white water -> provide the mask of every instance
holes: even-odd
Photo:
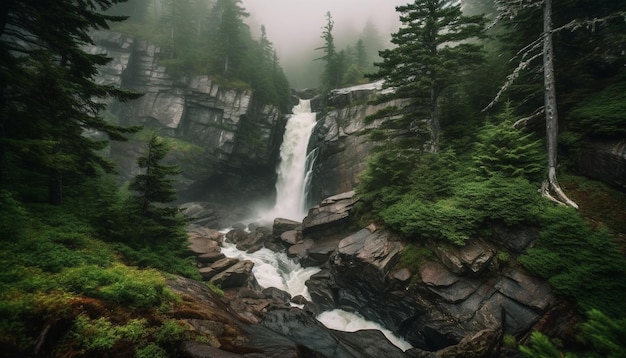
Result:
[[[300,100],[299,104],[292,109],[293,113],[287,122],[280,151],[280,164],[277,170],[276,190],[277,194],[275,207],[259,216],[270,221],[277,217],[300,221],[306,216],[308,210],[305,199],[306,195],[305,174],[310,169],[305,167],[307,160],[307,149],[310,135],[316,123],[316,114],[311,109],[309,100]]]
[[[306,205],[307,190],[314,162],[317,157],[317,151],[313,150],[307,155],[307,148],[310,136],[316,122],[316,114],[311,112],[310,101],[306,100],[301,100],[298,106],[293,107],[293,115],[289,118],[280,150],[281,162],[277,170],[278,176],[276,186],[277,195],[275,207],[258,215],[257,221],[271,222],[277,217],[300,221],[306,216],[308,209]],[[304,268],[284,253],[277,253],[266,248],[262,249],[250,254],[236,249],[235,245],[225,241],[221,251],[228,257],[250,260],[254,262],[253,272],[260,286],[264,288],[274,287],[290,293],[292,297],[300,295],[311,301],[311,298],[305,283],[312,275],[320,271],[317,267]],[[317,317],[326,327],[338,330],[353,332],[362,329],[378,329],[395,345],[403,350],[411,348],[408,343],[380,325],[366,320],[359,316],[345,311],[336,309],[331,311],[324,312]]]
[[[315,267],[304,268],[284,253],[278,253],[265,248],[250,254],[236,249],[235,245],[225,241],[221,251],[228,257],[249,260],[254,262],[253,272],[260,286],[264,288],[274,287],[290,293],[292,297],[299,295],[303,296],[308,300],[312,300],[304,283],[313,275],[321,270]]]
[[[316,317],[316,318],[328,328],[342,331],[351,332],[366,329],[375,329],[381,331],[390,342],[404,351],[405,351],[413,347],[403,339],[396,336],[391,331],[376,323],[365,319],[359,315],[338,309],[324,312]]]

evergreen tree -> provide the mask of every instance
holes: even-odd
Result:
[[[456,83],[464,71],[482,61],[481,46],[469,41],[483,36],[485,21],[484,16],[464,16],[457,1],[449,0],[417,0],[410,4],[396,7],[403,25],[398,32],[392,34],[392,42],[397,47],[379,52],[384,61],[376,64],[380,70],[370,78],[385,80],[385,87],[394,88],[394,97],[408,99],[408,103],[398,111],[403,114],[399,125],[415,130],[420,127],[419,123],[426,118],[430,135],[429,151],[438,152],[440,128],[439,99],[444,90]]]
[[[156,133],[152,133],[148,141],[145,155],[138,158],[137,163],[142,172],[133,179],[129,187],[135,193],[130,199],[131,217],[137,217],[138,237],[152,239],[167,238],[167,236],[177,232],[184,223],[180,216],[176,207],[168,207],[163,205],[176,200],[176,193],[173,176],[180,174],[178,166],[170,166],[162,163],[169,150],[167,144]]]
[[[323,56],[316,59],[324,61],[324,70],[322,76],[322,92],[327,93],[331,90],[339,87],[343,75],[340,69],[341,64],[340,63],[339,53],[337,51],[332,32],[334,27],[334,22],[331,13],[327,11],[326,16],[326,25],[322,27],[323,31],[321,37],[324,41],[324,46],[315,49],[323,51]]]
[[[95,84],[94,80],[98,66],[105,64],[110,60],[102,54],[89,54],[84,51],[85,45],[93,44],[88,32],[95,29],[107,29],[109,21],[122,21],[123,17],[105,15],[99,12],[126,0],[89,0],[78,2],[70,0],[44,1],[6,0],[0,9],[0,176],[8,165],[19,165],[32,173],[45,172],[49,177],[49,202],[60,205],[62,198],[63,177],[67,174],[78,176],[96,173],[97,168],[113,170],[113,165],[96,152],[106,145],[106,141],[98,141],[84,135],[86,131],[95,131],[106,134],[110,140],[125,140],[125,134],[137,129],[117,126],[106,121],[99,113],[106,107],[105,99],[129,100],[138,96],[110,85]]]
[[[357,69],[364,73],[366,69],[367,69],[370,63],[368,57],[365,45],[362,39],[359,39],[356,44],[355,47],[355,52]]]
[[[616,51],[623,51],[626,28],[622,19],[626,14],[626,6],[619,2],[606,2],[602,7],[585,0],[555,0],[556,7],[551,0],[520,2],[512,2],[497,0],[498,20],[511,20],[515,29],[514,35],[509,38],[518,39],[512,42],[521,49],[515,51],[519,61],[494,99],[487,108],[491,107],[500,97],[524,73],[526,68],[532,68],[531,75],[523,84],[525,89],[522,102],[535,104],[533,114],[518,121],[517,126],[525,125],[531,120],[544,117],[545,123],[547,158],[547,176],[542,186],[543,197],[578,209],[577,204],[566,195],[558,183],[556,170],[557,166],[558,138],[560,121],[556,104],[563,101],[563,95],[557,96],[557,86],[558,64],[555,60],[558,52],[555,43],[559,35],[567,39],[567,45],[560,48],[574,48],[574,54],[569,54],[569,58],[564,61],[567,65],[563,71],[563,82],[572,82],[572,76],[579,79],[588,76],[589,70],[584,68],[602,62],[604,68],[619,67],[624,65],[624,58],[615,60]],[[574,30],[585,27],[598,28],[602,35],[595,41],[588,36],[576,36]],[[541,67],[531,66],[534,60],[542,58]],[[597,72],[607,72],[615,74],[618,70],[605,70]],[[605,32],[605,28],[611,28],[615,31]],[[582,87],[578,84],[569,87],[576,88]],[[570,75],[573,73],[582,73],[583,75]],[[605,57],[598,62],[598,56]],[[586,13],[580,13],[581,9],[585,9]]]
[[[241,5],[241,0],[218,0],[213,8],[211,18],[214,23],[214,30],[212,31],[215,35],[210,38],[212,42],[211,48],[214,53],[212,73],[218,73],[226,77],[239,77],[241,68],[247,49],[247,38],[249,38],[249,29],[242,19],[250,16]]]

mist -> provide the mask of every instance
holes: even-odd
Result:
[[[272,41],[284,70],[293,88],[304,88],[317,87],[322,67],[321,61],[312,61],[322,55],[321,51],[313,50],[325,44],[321,38],[322,27],[326,25],[325,13],[330,12],[334,22],[333,36],[338,49],[354,44],[366,27],[375,28],[380,36],[381,45],[387,47],[391,32],[396,32],[400,24],[395,6],[406,4],[409,0],[248,0],[243,0],[242,4],[251,15],[247,20],[253,34],[258,35],[261,25],[265,26],[268,38]],[[375,52],[380,49],[370,49]]]

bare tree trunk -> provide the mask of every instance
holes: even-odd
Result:
[[[557,158],[558,119],[554,73],[553,58],[552,27],[552,0],[544,0],[543,16],[544,24],[543,58],[544,72],[545,102],[546,128],[547,151],[548,157],[548,175],[547,182],[542,187],[543,195],[551,199],[578,209],[578,205],[566,196],[558,183],[556,174]],[[552,195],[552,193],[556,195],[556,199]]]

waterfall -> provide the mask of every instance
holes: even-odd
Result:
[[[307,167],[307,150],[309,138],[316,123],[316,114],[311,111],[310,100],[300,100],[299,104],[292,109],[293,113],[287,122],[280,151],[280,163],[277,169],[276,196],[276,203],[274,208],[263,214],[262,217],[271,220],[277,217],[300,221],[306,216],[308,209],[306,201],[306,176],[312,169],[313,159]]]
[[[293,113],[288,120],[280,150],[280,164],[277,169],[276,195],[276,202],[273,208],[258,214],[257,221],[271,222],[277,217],[300,221],[306,216],[308,209],[307,204],[308,188],[311,178],[314,163],[317,158],[317,148],[307,153],[309,138],[316,123],[316,114],[311,112],[310,100],[300,100],[299,104],[292,109]],[[235,245],[225,242],[222,251],[228,257],[250,260],[255,263],[253,272],[260,286],[264,288],[275,287],[288,292],[293,296],[301,295],[310,300],[310,296],[304,282],[313,274],[321,270],[317,267],[305,268],[282,252],[278,253],[264,248],[253,253],[249,253],[238,250]],[[359,316],[351,313],[336,309],[331,311],[324,312],[316,318],[329,328],[346,331],[355,331],[361,329],[378,329],[394,344],[403,350],[411,347],[408,343],[380,325],[366,320]]]

